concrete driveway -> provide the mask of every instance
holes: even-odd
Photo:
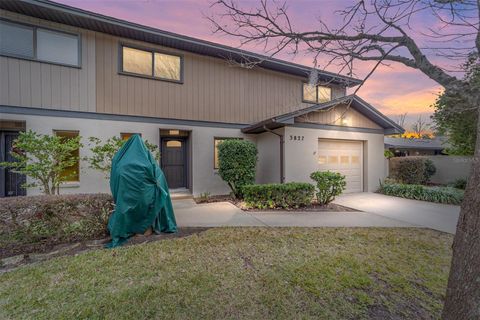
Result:
[[[410,223],[381,216],[376,214],[365,212],[280,212],[276,211],[268,212],[250,212],[242,211],[234,205],[228,202],[221,202],[206,204],[197,204],[191,199],[174,200],[173,203],[177,224],[181,227],[211,227],[234,226],[258,226],[281,227],[412,227],[416,225]]]
[[[459,216],[460,206],[439,204],[422,201],[412,200],[372,193],[356,193],[339,196],[334,202],[338,204],[371,213],[382,217],[433,229],[454,234],[455,233],[457,221]]]

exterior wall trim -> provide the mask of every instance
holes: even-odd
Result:
[[[366,128],[354,127],[339,126],[322,124],[308,123],[296,123],[292,125],[289,126],[296,127],[305,128],[318,129],[329,130],[342,131],[357,132],[370,133],[381,134],[385,134],[385,130],[381,129]]]
[[[127,115],[122,115],[99,113],[79,111],[75,111],[51,109],[46,109],[31,107],[24,107],[0,105],[0,113],[4,113],[41,116],[62,117],[85,119],[107,120],[152,123],[175,125],[181,125],[205,127],[228,128],[241,129],[247,126],[249,124],[239,124],[231,123],[215,122],[195,120],[171,119],[141,116]]]

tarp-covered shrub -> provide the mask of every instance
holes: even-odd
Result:
[[[433,161],[424,157],[420,157],[410,156],[408,157],[396,157],[390,159],[390,176],[395,179],[403,183],[410,184],[423,184],[428,183],[431,177],[435,174],[436,170]]]
[[[106,236],[108,218],[114,206],[112,197],[108,194],[76,194],[74,195],[48,195],[2,198],[0,200],[0,247],[6,245],[32,243],[43,241],[47,241],[52,244],[77,240],[93,239]]]
[[[450,187],[431,187],[420,185],[409,184],[393,183],[385,183],[380,186],[379,192],[386,195],[418,200],[447,204],[459,204],[463,201],[464,191]]]
[[[255,177],[257,158],[257,149],[255,144],[247,140],[233,139],[229,139],[222,142],[218,145],[218,152],[219,168],[218,172],[220,176],[230,187],[235,197],[242,197],[242,187],[246,185],[253,184],[255,181]]]
[[[345,189],[346,185],[345,176],[338,173],[327,171],[318,171],[311,173],[310,178],[316,182],[317,190],[316,197],[319,204],[325,205],[329,203],[334,200],[336,196],[341,194]]]
[[[282,208],[286,209],[303,207],[311,204],[314,194],[315,189],[313,185],[308,183],[304,183],[290,182],[291,183],[278,184],[280,183],[272,184],[263,184],[247,185],[242,188],[245,203],[250,207],[262,209],[271,208]]]

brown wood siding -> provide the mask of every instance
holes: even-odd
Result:
[[[258,68],[247,69],[231,65],[225,60],[175,50],[137,41],[97,33],[96,41],[97,91],[97,112],[106,113],[150,116],[155,117],[235,123],[253,123],[267,118],[303,108],[309,105],[302,102],[302,78]],[[184,55],[184,83],[182,84],[124,75],[119,74],[119,43],[130,44]],[[339,87],[333,90],[333,98],[345,95],[345,88]]]
[[[76,68],[7,57],[0,57],[0,104],[27,107],[96,112],[95,89],[95,32],[72,27],[6,11],[0,9],[0,17],[14,21],[69,32],[81,34],[81,41],[82,51],[81,56],[82,64],[81,68]]]
[[[322,111],[312,112],[302,116],[295,118],[295,122],[312,123],[334,125],[344,125],[342,120],[342,116],[347,121],[347,125],[351,127],[369,128],[376,129],[381,129],[381,127],[373,121],[366,117],[356,110],[352,108],[348,108],[348,111],[346,105],[339,105],[327,111]]]

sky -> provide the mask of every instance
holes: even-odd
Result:
[[[235,47],[239,47],[239,40],[226,36],[212,33],[212,24],[205,18],[216,12],[210,6],[212,0],[55,0],[64,4],[168,31]],[[381,66],[368,80],[357,94],[381,111],[396,120],[399,114],[408,113],[407,124],[412,122],[420,115],[427,119],[433,111],[432,104],[441,91],[440,86],[418,71],[399,64],[391,64],[387,66]],[[287,0],[290,18],[299,29],[311,30],[316,28],[318,17],[334,24],[336,20],[335,11],[343,8],[352,2],[351,0]],[[313,66],[313,58],[307,54],[301,53],[294,56],[286,52],[278,55],[277,58],[293,61],[308,66]],[[416,22],[415,29],[427,28],[432,23],[426,16],[420,19]],[[242,48],[262,54],[262,46],[252,46]],[[250,0],[236,0],[245,6],[255,6],[257,2]]]

